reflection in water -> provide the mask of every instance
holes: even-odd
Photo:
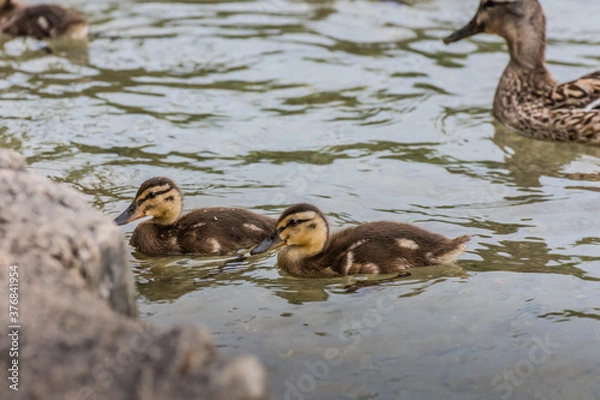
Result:
[[[510,181],[523,188],[542,187],[540,179],[544,177],[563,177],[565,168],[575,161],[587,156],[600,157],[600,147],[569,143],[560,143],[538,140],[532,140],[520,135],[497,123],[493,141],[496,145],[506,153],[505,168],[509,171]]]
[[[150,301],[174,300],[188,293],[210,287],[221,285],[225,286],[249,283],[267,288],[276,295],[287,300],[292,304],[300,304],[317,301],[326,301],[328,297],[327,291],[328,285],[340,285],[339,280],[302,280],[287,276],[280,276],[276,279],[266,279],[256,275],[256,267],[243,262],[229,262],[225,259],[198,260],[186,259],[170,259],[150,259],[139,264],[136,271],[139,275],[138,286],[140,293]],[[263,266],[258,268],[269,268]]]
[[[148,301],[173,301],[186,294],[206,288],[218,286],[240,285],[248,283],[269,289],[275,295],[286,300],[291,304],[301,305],[306,303],[326,301],[329,297],[329,293],[338,294],[349,294],[386,284],[399,284],[404,285],[406,281],[411,286],[418,282],[441,281],[448,277],[467,277],[467,271],[455,264],[411,269],[399,274],[364,276],[347,276],[336,278],[302,279],[291,276],[278,268],[275,277],[264,277],[257,274],[260,270],[275,269],[267,260],[254,261],[243,256],[235,257],[191,258],[181,257],[149,257],[137,252],[133,252],[137,260],[135,270],[137,277],[138,290]],[[411,295],[426,289],[413,290]]]
[[[484,244],[484,249],[477,250],[477,254],[486,262],[471,264],[469,270],[478,271],[483,271],[498,270],[519,272],[563,274],[575,276],[581,279],[587,279],[596,281],[600,281],[598,278],[589,277],[588,272],[576,267],[581,263],[581,259],[575,256],[570,256],[554,253],[545,243],[538,241],[519,241],[517,242],[505,240],[501,241],[497,244]],[[600,261],[600,257],[591,258],[586,256],[586,261]]]
[[[64,60],[76,66],[86,66],[89,62],[89,51],[87,42],[82,40],[58,39],[50,39],[42,41],[28,37],[22,37],[14,38],[3,34],[0,38],[0,54],[4,59],[17,61],[21,62],[41,58],[41,57],[53,59],[55,63],[60,63]],[[59,89],[61,83],[65,81],[59,77],[55,77],[58,84],[56,88]],[[52,82],[51,76],[49,78],[48,82]]]
[[[185,294],[211,285],[226,284],[237,280],[244,281],[245,274],[250,270],[244,261],[246,257],[242,255],[231,257],[206,257],[196,258],[174,257],[148,257],[138,252],[134,252],[135,257],[139,260],[136,267],[136,273],[139,277],[138,282],[138,289],[148,300],[153,301],[175,300]],[[251,280],[247,277],[246,281]]]
[[[575,318],[586,318],[591,319],[600,320],[600,313],[588,313],[580,312],[572,310],[565,310],[561,312],[554,312],[538,316],[541,318],[546,318],[552,321],[557,322],[566,322],[571,320]],[[600,311],[600,308],[593,308],[597,311]]]

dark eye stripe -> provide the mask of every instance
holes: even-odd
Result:
[[[166,193],[172,190],[172,188],[168,188],[168,189],[158,192],[150,192],[147,196],[142,199],[139,200],[139,203],[142,203],[147,200],[155,197]]]
[[[502,1],[494,0],[490,0],[485,3],[482,6],[483,9],[490,8],[497,6],[500,6],[512,4],[514,2],[508,1]]]
[[[288,222],[286,227],[294,227],[306,222],[310,221],[309,219],[301,220],[297,219],[293,219],[289,221]]]
[[[277,232],[281,233],[281,232],[290,227],[294,227],[306,222],[310,221],[310,219],[303,220],[293,219],[289,221],[288,222],[285,226],[282,226],[278,228],[277,227]],[[289,223],[293,221],[297,221],[296,222],[295,224],[291,224]]]

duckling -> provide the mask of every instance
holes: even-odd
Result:
[[[292,206],[284,211],[278,219],[275,231],[252,250],[251,254],[257,254],[283,246],[277,257],[278,265],[292,275],[302,277],[326,277],[356,274],[383,274],[399,272],[409,268],[437,264],[452,263],[466,248],[466,243],[470,240],[470,236],[461,236],[452,240],[408,224],[385,221],[365,223],[330,234],[328,222],[322,212],[313,205],[303,203]]]
[[[152,216],[153,218],[138,225],[134,231],[129,243],[140,252],[150,256],[191,254],[204,255],[225,255],[255,245],[269,236],[275,227],[275,220],[240,208],[208,208],[196,209],[185,215],[181,216],[183,205],[183,197],[179,188],[171,179],[164,177],[154,177],[142,183],[131,205],[114,220],[117,225],[122,225],[147,216]]]
[[[577,142],[600,146],[600,71],[596,71],[577,80],[560,85],[548,71],[545,64],[546,34],[546,20],[541,6],[538,0],[481,0],[480,5],[473,19],[465,26],[444,39],[445,44],[452,43],[482,32],[499,35],[507,41],[510,59],[498,85],[493,106],[494,117],[512,129],[532,138]]]
[[[89,27],[85,19],[80,13],[68,8],[53,4],[27,5],[11,0],[2,1],[0,8],[0,33],[3,33],[15,36],[32,36],[38,39],[51,38],[58,38],[85,39],[88,37]]]

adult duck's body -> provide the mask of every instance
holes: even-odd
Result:
[[[397,222],[383,221],[366,223],[329,234],[329,227],[325,217],[317,207],[302,203],[291,207],[284,211],[278,220],[276,230],[253,250],[252,255],[283,246],[278,255],[278,265],[292,275],[306,277],[322,277],[357,274],[383,274],[400,272],[408,268],[453,262],[464,251],[468,236],[462,236],[455,239],[449,239],[414,226]]]
[[[494,116],[505,125],[521,133],[535,138],[559,141],[569,141],[600,145],[600,70],[574,81],[559,85],[547,69],[545,63],[546,35],[546,22],[542,8],[538,0],[481,0],[480,6],[474,18],[466,26],[444,39],[445,44],[451,43],[482,32],[496,34],[504,38],[509,46],[510,61],[503,74],[498,85],[493,106]]]
[[[182,216],[183,198],[180,190],[171,179],[163,177],[155,177],[144,182],[140,187],[132,203],[115,221],[119,226],[149,215],[153,218],[138,225],[134,231],[129,243],[143,254],[150,255],[179,255],[184,254],[207,255],[225,255],[255,245],[267,237],[275,227],[275,220],[241,208],[206,208],[194,210]]]
[[[85,39],[88,37],[89,27],[83,15],[74,10],[53,4],[26,5],[12,0],[5,0],[1,3],[0,10],[0,33],[8,34],[14,36],[31,36],[38,39],[51,38],[60,38]]]

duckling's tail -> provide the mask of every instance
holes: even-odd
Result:
[[[426,256],[429,262],[433,264],[447,264],[455,262],[459,255],[465,251],[467,246],[466,245],[472,237],[468,235],[464,235],[448,241],[444,244],[440,246],[435,250],[427,254]]]

